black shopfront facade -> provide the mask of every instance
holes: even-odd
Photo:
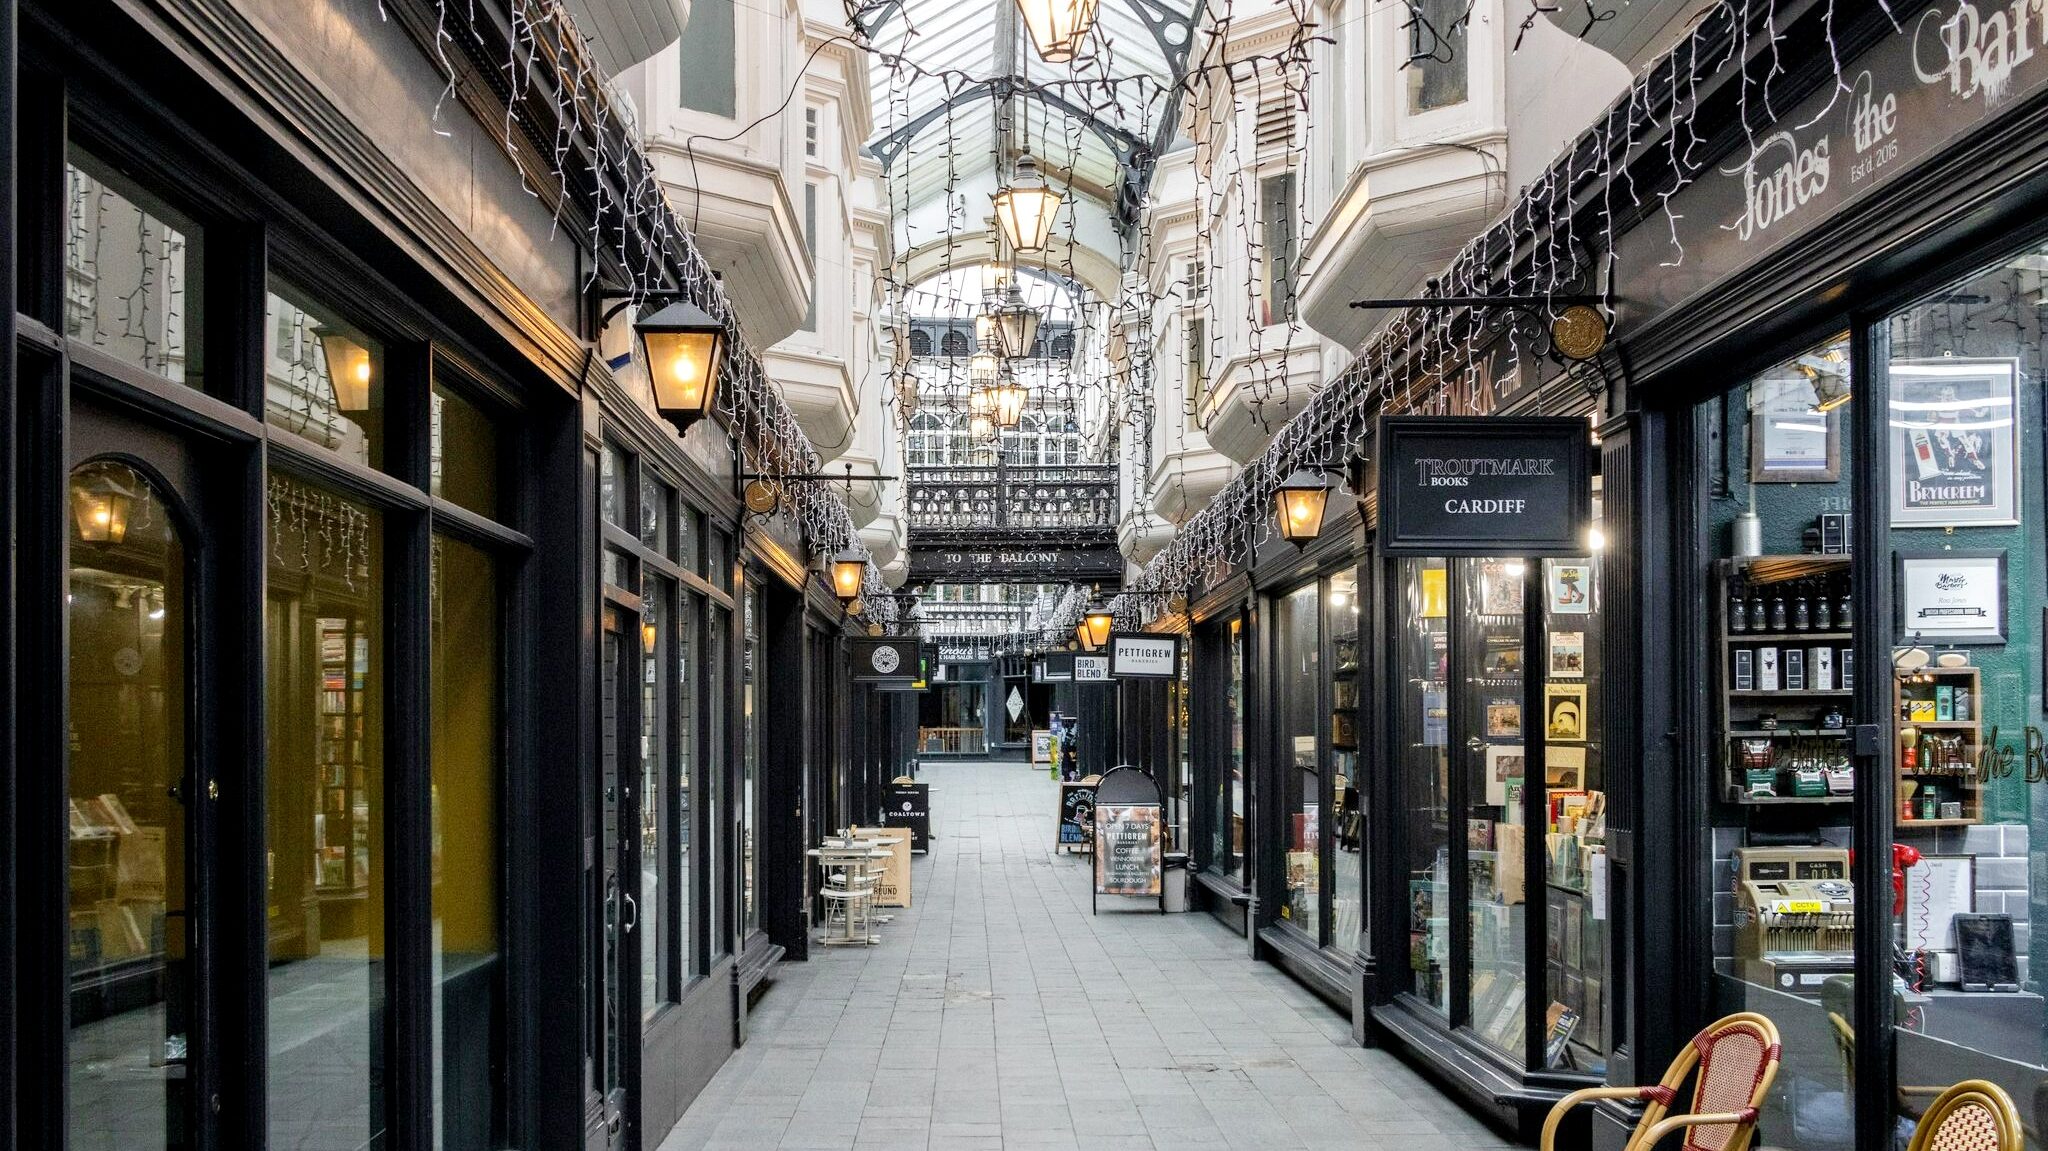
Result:
[[[1696,77],[1698,176],[1664,203],[1670,151],[1656,131],[1627,142],[1625,176],[1583,178],[1574,235],[1589,245],[1614,215],[1613,340],[1595,361],[1512,374],[1445,370],[1453,385],[1374,411],[1584,418],[1594,434],[1593,527],[1583,556],[1384,557],[1373,502],[1342,511],[1306,550],[1268,543],[1255,563],[1195,599],[1194,842],[1204,905],[1356,1020],[1359,1039],[1397,1048],[1501,1124],[1531,1134],[1552,1101],[1577,1086],[1654,1084],[1680,1045],[1723,1013],[1761,1011],[1780,1028],[1785,1061],[1763,1110],[1759,1138],[1776,1146],[1888,1146],[1939,1088],[1968,1077],[1998,1081],[2041,1132],[2048,1040],[2029,934],[2039,892],[2043,635],[2048,632],[2041,312],[2048,174],[2048,71],[2042,25],[1951,2],[1828,16],[1825,4],[1778,12],[1780,68],[1753,52],[1746,94],[1732,62]],[[1360,713],[1344,718],[1334,600],[1362,600]],[[1363,868],[1343,873],[1342,781],[1357,784]],[[1335,896],[1353,881],[1366,908],[1356,949],[1342,952]],[[1627,1106],[1601,1105],[1591,1145],[1620,1146],[1633,1120]],[[1794,940],[1762,915],[1818,901],[1828,910]],[[1560,165],[1595,174],[1610,138],[1592,133]],[[1362,748],[1355,771],[1341,757],[1348,723]],[[1601,292],[1594,275],[1557,291]]]
[[[803,954],[806,835],[845,816],[841,611],[809,572],[794,531],[742,514],[730,432],[709,420],[679,439],[596,354],[585,277],[592,258],[503,149],[485,83],[510,30],[485,20],[456,58],[466,94],[439,107],[431,5],[338,6],[315,22],[301,5],[178,3],[143,9],[7,4],[13,229],[4,503],[11,529],[5,789],[1,1144],[29,1147],[651,1147],[744,1036],[748,1002],[778,957]],[[496,222],[467,229],[436,206],[474,199]],[[351,31],[345,51],[316,36],[317,26]]]

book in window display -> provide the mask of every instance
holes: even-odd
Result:
[[[1480,614],[1492,616],[1519,616],[1524,611],[1523,579],[1524,563],[1519,561],[1491,560],[1480,563],[1481,591]]]
[[[1545,688],[1545,730],[1547,738],[1553,741],[1577,743],[1586,741],[1587,686],[1583,684],[1548,684]]]

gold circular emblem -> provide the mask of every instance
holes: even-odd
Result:
[[[1554,347],[1562,355],[1571,360],[1586,360],[1597,354],[1607,342],[1608,330],[1604,317],[1593,307],[1581,304],[1568,307],[1552,321],[1551,326]]]
[[[749,511],[756,514],[765,515],[774,511],[778,504],[778,496],[775,486],[767,480],[756,479],[748,482],[745,487],[744,496],[745,505]]]

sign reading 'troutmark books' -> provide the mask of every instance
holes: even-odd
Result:
[[[1586,555],[1591,499],[1590,425],[1585,420],[1566,418],[1417,417],[1382,417],[1379,430],[1379,550],[1386,555],[1560,557]]]

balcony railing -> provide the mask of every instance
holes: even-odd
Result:
[[[1117,468],[1113,465],[1008,466],[1000,463],[994,466],[915,467],[907,469],[911,532],[1114,531],[1117,521]]]

